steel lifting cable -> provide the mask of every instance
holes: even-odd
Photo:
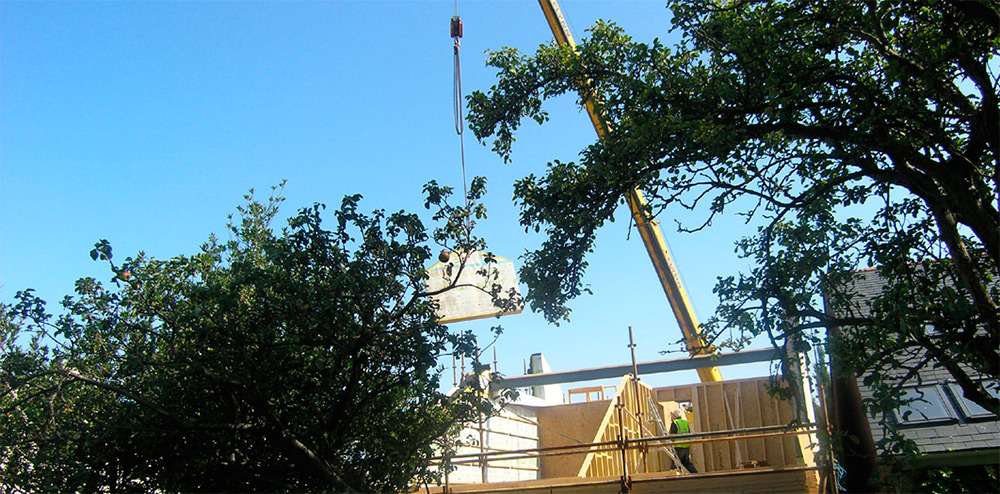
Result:
[[[464,197],[467,210],[470,208],[470,200],[468,194],[464,145],[464,120],[462,98],[460,52],[461,38],[463,34],[463,25],[461,20],[457,13],[457,0],[455,1],[455,14],[451,19],[450,29],[453,40],[454,66],[453,93],[454,117],[456,133],[460,136],[460,148]],[[471,215],[471,211],[467,211],[467,216]]]

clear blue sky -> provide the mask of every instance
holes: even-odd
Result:
[[[261,193],[287,178],[285,214],[318,201],[335,207],[345,194],[364,194],[363,209],[422,211],[421,185],[432,179],[461,188],[459,145],[452,117],[452,45],[448,29],[454,1],[166,2],[4,2],[0,4],[0,297],[10,303],[15,291],[33,287],[53,308],[82,276],[109,277],[105,266],[88,259],[94,242],[106,237],[122,259],[143,250],[157,259],[195,252],[211,233],[224,234],[226,219],[251,187]],[[637,234],[629,237],[624,205],[616,222],[602,230],[586,279],[595,294],[574,301],[572,322],[555,328],[529,312],[500,320],[506,331],[497,344],[501,373],[521,374],[523,359],[542,351],[556,371],[629,362],[627,326],[635,328],[638,360],[660,359],[660,350],[677,350],[680,333]],[[520,131],[510,165],[466,135],[468,174],[489,177],[488,218],[479,229],[497,255],[514,259],[540,242],[520,228],[511,198],[513,181],[530,173],[541,174],[550,160],[576,160],[580,150],[596,138],[587,118],[568,98],[549,104],[552,121],[541,127],[529,123]],[[490,87],[496,74],[484,65],[484,51],[510,45],[529,51],[552,38],[537,1],[458,1],[458,10],[466,27],[462,44],[464,92]],[[679,235],[668,221],[663,228],[700,319],[707,319],[718,302],[712,292],[716,277],[733,273],[744,265],[734,257],[732,242],[741,231],[738,221],[695,235]],[[637,39],[673,41],[664,1],[564,1],[560,3],[577,39],[598,19],[614,20]],[[693,372],[648,379],[655,384],[697,380]],[[496,320],[455,325],[484,332]],[[742,372],[723,371],[728,379]]]

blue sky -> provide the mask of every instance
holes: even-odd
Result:
[[[286,178],[284,215],[318,201],[335,207],[345,194],[363,194],[363,209],[422,211],[421,185],[433,179],[461,190],[459,147],[452,116],[452,44],[448,29],[454,1],[170,2],[22,2],[0,1],[0,299],[8,303],[18,289],[33,288],[54,307],[82,276],[109,277],[105,267],[88,259],[93,243],[106,237],[121,258],[143,250],[157,259],[191,253],[213,233],[224,234],[226,219],[251,187],[262,193]],[[680,333],[637,234],[629,238],[627,212],[622,205],[618,220],[601,231],[586,280],[595,294],[575,300],[570,323],[555,327],[530,312],[500,320],[506,331],[497,344],[500,372],[520,375],[524,359],[540,350],[557,370],[627,363],[628,326],[634,327],[639,361],[665,358],[657,352],[676,349]],[[489,217],[479,229],[497,255],[515,259],[540,241],[520,228],[511,198],[513,181],[530,173],[541,174],[550,160],[572,161],[596,137],[586,116],[566,97],[547,106],[553,117],[544,127],[526,123],[518,135],[510,165],[466,135],[468,174],[487,176]],[[496,74],[484,65],[485,51],[511,45],[529,51],[552,38],[540,9],[534,0],[484,1],[458,0],[458,11],[466,26],[462,46],[464,92],[490,87]],[[716,279],[746,266],[734,256],[732,242],[744,231],[737,220],[696,235],[680,235],[667,220],[663,229],[700,319],[707,319],[718,302],[711,291]],[[674,42],[664,1],[564,1],[560,4],[578,40],[597,19],[614,20],[636,39]],[[694,372],[648,378],[654,384],[696,381]],[[483,333],[496,320],[453,325]],[[722,370],[727,378],[743,376],[747,370]]]

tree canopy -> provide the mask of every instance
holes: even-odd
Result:
[[[775,344],[809,345],[812,329],[840,327],[843,331],[839,358],[851,373],[910,366],[914,379],[922,366],[946,368],[971,400],[996,413],[1000,408],[996,393],[1000,370],[1000,287],[1000,215],[998,211],[1000,132],[997,86],[1000,75],[1000,6],[989,1],[900,0],[671,0],[672,27],[681,37],[676,46],[634,40],[613,23],[598,22],[576,49],[548,44],[529,56],[509,47],[492,52],[487,62],[498,69],[498,81],[490,90],[470,95],[470,125],[478,138],[508,160],[522,120],[546,121],[545,100],[572,92],[592,100],[613,128],[610,136],[583,149],[579,162],[552,162],[541,176],[529,175],[515,185],[524,228],[545,232],[544,246],[526,255],[520,278],[528,283],[527,302],[552,321],[568,315],[567,303],[582,292],[586,261],[598,228],[611,218],[626,192],[637,186],[649,200],[649,212],[664,222],[673,207],[702,213],[697,224],[678,224],[679,231],[701,231],[721,214],[743,215],[748,226],[736,252],[753,263],[749,271],[720,278],[716,288],[721,306],[702,329],[717,346],[741,347],[748,339],[765,334]],[[876,268],[887,286],[863,313],[846,317],[858,269]],[[899,397],[899,382],[872,382],[887,387],[883,397]],[[921,355],[917,362],[903,361],[903,355]],[[899,402],[888,400],[870,406],[891,406]]]
[[[70,491],[342,491],[393,492],[436,477],[429,458],[449,452],[448,436],[460,423],[478,416],[485,402],[475,392],[446,396],[439,391],[438,357],[454,352],[476,358],[475,337],[440,326],[424,284],[432,243],[461,252],[486,245],[471,233],[475,219],[486,213],[476,201],[485,190],[483,180],[476,180],[467,203],[458,208],[447,204],[451,189],[427,184],[428,203],[441,225],[431,236],[415,213],[359,212],[360,196],[347,196],[334,215],[333,229],[324,229],[321,204],[300,210],[279,233],[272,229],[281,195],[259,202],[250,195],[229,225],[229,241],[212,238],[195,254],[155,260],[142,253],[118,262],[108,241],[100,241],[90,255],[110,266],[113,278],[108,285],[90,277],[76,282],[76,295],[64,298],[62,314],[51,314],[30,289],[18,293],[14,303],[0,307],[0,490],[17,492]]]

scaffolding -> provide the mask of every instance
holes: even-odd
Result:
[[[767,388],[775,384],[770,377],[678,386],[653,389],[627,375],[616,388],[617,394],[610,399],[540,407],[531,419],[538,432],[538,447],[472,452],[434,460],[442,471],[474,467],[495,472],[508,468],[523,469],[526,462],[537,466],[538,478],[506,482],[489,479],[485,482],[466,483],[458,482],[446,475],[445,484],[431,492],[531,492],[542,490],[572,492],[643,492],[744,490],[778,492],[820,492],[820,467],[813,452],[819,427],[816,423],[796,420],[794,405],[769,394]],[[691,433],[669,435],[657,427],[656,418],[681,403],[691,403]],[[679,468],[667,449],[678,443],[689,444],[700,473],[690,474]]]

